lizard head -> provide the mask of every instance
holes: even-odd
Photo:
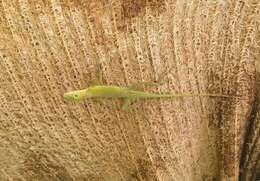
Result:
[[[87,90],[85,89],[83,90],[79,90],[68,92],[64,94],[64,100],[67,101],[71,101],[76,102],[74,101],[79,101],[83,100],[88,97]]]

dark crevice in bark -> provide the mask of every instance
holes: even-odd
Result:
[[[256,91],[254,101],[252,105],[252,109],[250,114],[248,118],[245,136],[244,139],[244,143],[242,147],[241,157],[240,162],[240,168],[239,181],[245,181],[247,177],[248,173],[249,175],[247,168],[248,160],[247,158],[251,159],[250,158],[250,156],[253,151],[255,151],[255,144],[251,143],[252,141],[253,134],[255,134],[254,126],[255,126],[257,119],[257,114],[259,114],[260,108],[260,91],[260,74],[258,71],[256,74]],[[259,162],[260,155],[259,155],[257,160],[252,171],[252,172],[256,171],[256,173],[252,173],[252,176],[255,178],[250,178],[254,181],[260,180],[259,179],[259,173],[257,173],[258,162]],[[252,147],[250,146],[251,144],[252,146]]]

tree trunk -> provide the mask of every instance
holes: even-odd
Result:
[[[260,4],[258,0],[223,1],[219,0],[202,1],[194,0],[148,0],[98,0],[0,0],[0,180],[29,180],[122,181],[218,181],[255,180],[259,179],[260,159],[260,129],[258,84],[256,78],[260,57],[260,20]],[[229,98],[217,97],[187,97],[172,99],[139,100],[130,106],[130,111],[120,110],[121,100],[102,100],[102,103],[90,99],[79,103],[68,103],[63,101],[63,94],[68,91],[85,88],[98,78],[98,73],[102,73],[103,83],[111,85],[130,86],[138,82],[151,82],[161,77],[159,86],[145,87],[145,91],[165,93],[213,93],[234,96]]]

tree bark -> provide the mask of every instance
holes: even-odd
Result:
[[[0,180],[41,180],[134,181],[163,181],[240,180],[259,180],[260,159],[260,124],[258,103],[259,99],[257,75],[260,56],[260,35],[259,31],[260,7],[258,0],[237,1],[159,0],[145,1],[121,0],[101,1],[87,0],[1,0],[0,6]],[[234,96],[229,98],[196,97],[186,97],[173,99],[139,100],[131,106],[131,111],[120,110],[120,100],[102,100],[102,104],[91,99],[77,104],[64,102],[63,97],[64,92],[88,87],[100,72],[105,84],[130,86],[138,82],[152,82],[162,75],[161,85],[145,88],[149,92],[194,93],[213,93]]]

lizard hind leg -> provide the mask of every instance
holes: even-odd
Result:
[[[125,98],[122,106],[122,110],[127,110],[128,109],[130,104],[131,104],[131,100],[126,98],[126,100]]]
[[[171,71],[174,67],[170,67],[172,68],[167,69],[161,73],[159,74],[157,78],[153,78],[155,79],[154,81],[140,82],[133,84],[130,86],[128,87],[133,90],[137,90],[144,91],[145,88],[147,87],[158,86],[163,84],[164,82],[164,80],[167,75],[167,73]]]
[[[90,80],[90,84],[91,86],[100,85],[104,85],[104,80],[102,71],[102,67],[101,63],[96,63],[95,80],[94,78],[91,82]]]
[[[130,109],[131,104],[136,100],[134,99],[126,98],[122,101],[124,101],[122,106],[122,110],[127,111],[131,110]]]

